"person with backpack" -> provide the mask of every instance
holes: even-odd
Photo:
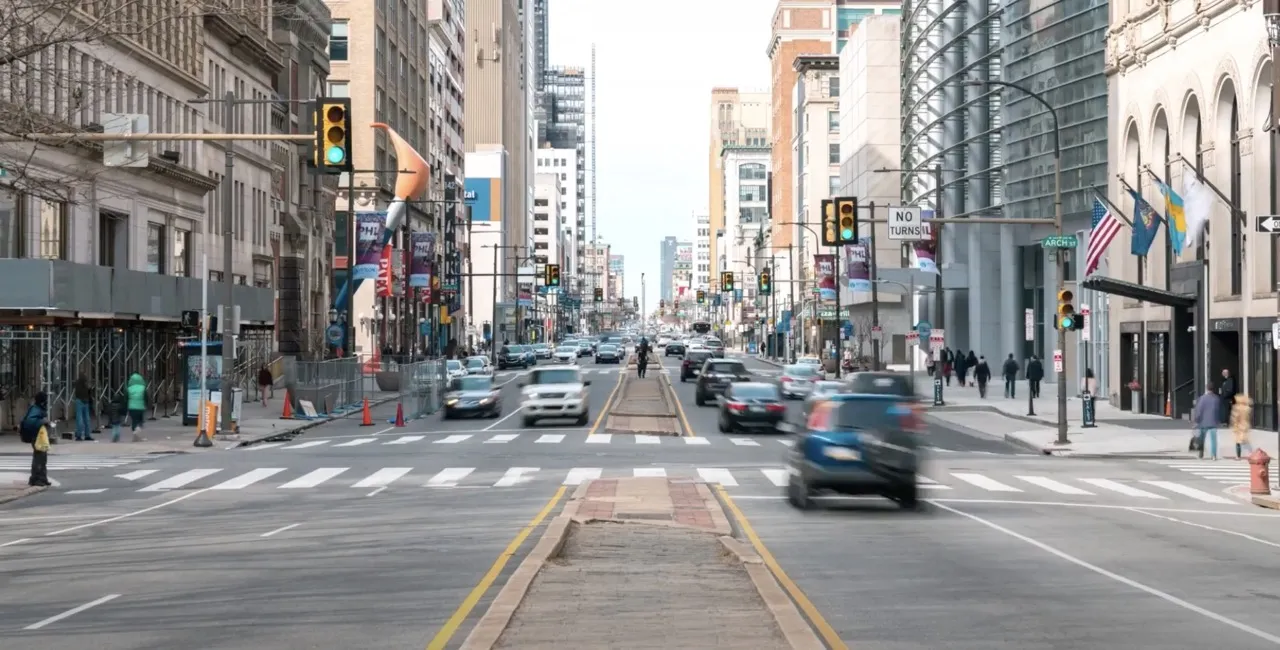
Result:
[[[29,407],[26,414],[20,424],[20,438],[23,443],[30,444],[33,450],[29,486],[47,487],[51,485],[47,473],[49,441],[46,427],[49,425],[48,412],[48,397],[46,393],[40,392],[35,397],[34,403]]]
[[[143,428],[145,418],[146,400],[146,382],[140,373],[133,373],[130,378],[126,388],[127,404],[131,425],[131,430],[134,442],[142,441],[137,431]]]

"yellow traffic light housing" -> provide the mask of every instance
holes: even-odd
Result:
[[[854,245],[858,243],[858,201],[856,197],[843,197],[834,199],[837,224],[836,233],[839,245],[843,246]]]
[[[706,295],[704,290],[700,289],[696,291],[696,300],[698,304],[705,304]]]
[[[603,288],[598,287],[594,289],[594,302],[598,303],[603,302]]]
[[[822,244],[826,246],[838,246],[840,242],[837,231],[837,220],[835,216],[835,206],[834,201],[827,199],[821,201],[822,219]]]
[[[762,295],[771,295],[771,273],[768,269],[761,271],[758,277],[758,292]]]
[[[1077,329],[1077,321],[1080,317],[1077,314],[1073,304],[1074,300],[1074,295],[1072,291],[1064,289],[1059,291],[1057,295],[1058,305],[1055,322],[1055,328],[1063,331],[1067,331]]]
[[[734,274],[729,271],[721,272],[720,285],[721,292],[732,292],[735,290],[734,283]]]
[[[347,98],[322,98],[317,101],[318,109],[315,116],[315,136],[316,142],[315,165],[322,171],[329,173],[349,172],[353,170],[351,133],[350,129],[351,109],[351,100]]]
[[[545,269],[544,284],[548,287],[560,287],[560,265],[556,264],[548,264]]]

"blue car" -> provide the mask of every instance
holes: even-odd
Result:
[[[894,500],[902,509],[915,509],[917,505],[918,436],[921,422],[915,397],[891,394],[850,393],[833,395],[814,405],[807,421],[797,432],[797,438],[787,457],[789,481],[786,491],[787,501],[796,509],[807,509],[813,506],[813,497],[824,491],[848,495],[876,494]]]

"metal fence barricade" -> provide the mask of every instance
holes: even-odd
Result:
[[[400,377],[399,382],[400,389],[398,398],[406,420],[417,419],[433,414],[441,408],[447,375],[445,360],[430,360],[413,363],[399,364]]]
[[[371,395],[359,360],[355,358],[341,358],[321,361],[301,361],[287,358],[284,363],[285,385],[294,401],[295,417],[307,417],[302,410],[300,401],[310,401],[318,415],[340,416],[359,411],[365,398]]]

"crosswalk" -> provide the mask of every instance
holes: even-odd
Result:
[[[121,455],[117,456],[78,454],[58,455],[54,454],[49,456],[48,465],[48,471],[91,470],[118,467],[137,463],[156,458],[155,456],[141,455]],[[0,471],[28,471],[31,467],[31,459],[29,455],[0,456]]]
[[[788,483],[789,471],[783,467],[672,467],[649,466],[628,468],[582,467],[548,469],[522,466],[505,468],[447,467],[440,468],[394,467],[373,468],[327,467],[300,470],[283,467],[261,467],[249,469],[203,468],[179,470],[141,470],[116,476],[111,487],[96,490],[130,490],[142,493],[160,493],[180,489],[207,489],[215,491],[258,489],[297,491],[324,488],[350,489],[407,488],[511,488],[533,484],[575,486],[596,478],[659,477],[687,478],[737,489],[742,493],[774,494]],[[1015,474],[968,471],[937,471],[928,476],[918,476],[918,487],[932,496],[1029,498],[1102,497],[1132,500],[1150,505],[1186,501],[1211,504],[1239,504],[1237,500],[1176,481],[1118,479]]]
[[[1203,479],[1230,485],[1247,484],[1250,479],[1250,468],[1247,462],[1232,460],[1207,461],[1203,460],[1180,460],[1174,461],[1160,460],[1151,462],[1197,476]]]

